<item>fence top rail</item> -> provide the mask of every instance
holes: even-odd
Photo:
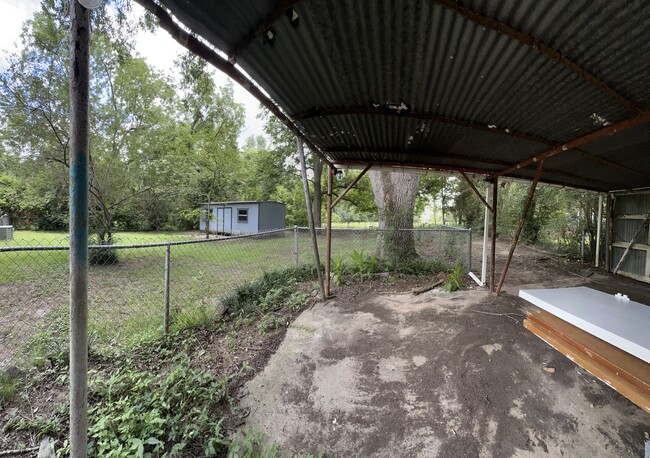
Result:
[[[401,231],[406,231],[417,232],[421,231],[438,232],[467,232],[471,231],[471,228],[467,228],[450,226],[441,226],[439,227],[427,227],[407,229],[405,228],[398,230]],[[384,232],[392,231],[392,229],[382,229],[374,227],[364,228],[348,228],[332,227],[332,231],[344,231],[361,232],[365,231]],[[296,227],[297,229],[302,230],[309,230],[309,227]],[[326,230],[326,227],[317,227],[316,230]]]
[[[173,241],[133,244],[97,245],[89,245],[88,249],[127,249],[146,248],[207,243],[224,242],[234,240],[259,237],[287,231],[289,229],[283,229],[273,230],[249,234],[233,236],[221,238],[204,239],[177,241]],[[0,252],[36,251],[69,251],[69,246],[13,246],[9,247],[0,247]]]

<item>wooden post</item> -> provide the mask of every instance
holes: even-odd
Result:
[[[496,249],[497,220],[498,184],[498,177],[495,176],[492,185],[492,208],[491,241],[491,255],[489,288],[491,292],[495,291]]]
[[[308,179],[307,176],[305,159],[302,138],[297,137],[297,146],[301,169],[302,178],[309,223],[310,230],[314,252],[314,256],[322,299],[324,302],[327,298],[322,273],[317,239],[312,210]]]
[[[90,20],[89,11],[76,0],[72,0],[70,6],[70,183],[70,371],[70,456],[74,458],[85,458],[87,454],[87,391],[88,345],[87,329],[88,315],[88,233],[89,135],[89,54]]]
[[[543,160],[540,161],[533,181],[530,186],[526,201],[513,239],[511,245],[509,253],[501,275],[500,277],[498,286],[496,290],[496,295],[498,296],[505,280],[506,275],[519,239],[520,234],[522,230],[531,204],[533,199],[537,184],[541,175],[543,164]]]
[[[332,205],[333,179],[335,171],[333,166],[328,166],[328,172],[326,214],[326,250],[325,273],[325,295],[329,298],[331,291],[331,253],[332,243],[331,239],[332,233]]]

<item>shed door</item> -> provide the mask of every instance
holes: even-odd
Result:
[[[222,229],[222,233],[229,234],[233,233],[232,232],[232,208],[228,207],[227,207],[223,209],[223,218],[221,224]]]

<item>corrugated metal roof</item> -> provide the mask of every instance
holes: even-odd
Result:
[[[563,143],[634,115],[630,110],[650,111],[650,3],[641,1],[615,2],[600,0],[510,0],[506,1],[466,0],[457,3],[431,0],[311,0],[297,1],[221,0],[161,0],[184,24],[225,53],[236,58],[238,63],[289,116],[312,114],[296,121],[298,126],[333,162],[375,162],[473,169],[495,172]],[[579,152],[564,152],[546,161],[542,181],[603,191],[650,186],[650,125],[645,124],[587,145]],[[508,174],[520,178],[533,178],[534,165]],[[537,40],[531,44],[512,37],[517,32]],[[545,46],[558,53],[555,57],[540,51]],[[284,9],[292,6],[293,22]],[[489,26],[495,21],[501,22],[500,30]],[[456,124],[422,115],[455,120]],[[507,135],[524,133],[528,139]],[[516,32],[504,33],[504,26]],[[255,37],[255,31],[269,31]]]

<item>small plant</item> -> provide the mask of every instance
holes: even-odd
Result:
[[[15,417],[6,422],[3,428],[4,431],[24,431],[33,432],[36,436],[38,440],[48,436],[56,436],[59,429],[59,422],[53,419],[47,420],[40,416],[37,417],[30,419]]]
[[[285,320],[283,318],[272,313],[270,313],[261,318],[257,325],[258,331],[263,334],[268,331],[276,329],[280,327],[285,324]]]
[[[18,374],[11,370],[0,370],[0,406],[9,401],[13,398],[17,391],[19,383]]]
[[[274,458],[279,456],[279,445],[276,443],[268,443],[260,431],[250,431],[243,434],[243,437],[233,440],[229,447],[228,454],[228,458],[256,458],[260,457],[269,458]]]
[[[343,278],[347,270],[347,265],[346,267],[344,260],[338,255],[331,260],[333,261],[332,268],[332,279],[335,285],[340,286],[343,282]]]
[[[360,281],[362,282],[374,272],[375,266],[377,263],[377,257],[369,255],[363,252],[358,252],[354,249],[351,255],[352,265],[352,269],[355,275],[359,277]]]
[[[294,292],[289,298],[286,303],[286,305],[290,311],[294,313],[300,311],[306,304],[308,300],[307,294],[300,292]]]
[[[455,267],[449,272],[445,281],[443,284],[443,288],[448,292],[453,292],[459,290],[463,285],[462,278],[463,272],[460,263],[457,263]]]

